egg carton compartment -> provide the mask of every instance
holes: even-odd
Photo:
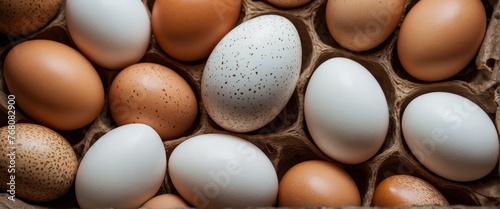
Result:
[[[500,2],[483,0],[488,16],[488,30],[481,49],[476,58],[465,70],[455,77],[441,82],[429,83],[420,82],[410,77],[400,66],[395,49],[399,26],[382,44],[371,50],[360,52],[349,51],[342,47],[330,36],[325,21],[325,9],[327,0],[314,0],[300,7],[289,9],[277,7],[264,0],[243,0],[241,14],[237,24],[264,14],[277,14],[288,18],[296,27],[300,35],[303,52],[301,75],[292,97],[285,107],[275,119],[262,128],[248,133],[232,133],[220,127],[211,120],[203,106],[200,95],[201,76],[207,59],[194,62],[181,62],[171,57],[162,51],[153,37],[146,53],[140,62],[149,62],[156,63],[169,67],[181,75],[190,85],[196,95],[198,103],[198,116],[194,125],[181,137],[163,142],[168,158],[177,145],[191,137],[207,133],[228,133],[245,139],[256,145],[269,157],[281,179],[287,170],[298,163],[308,160],[323,160],[336,163],[318,149],[307,130],[304,117],[304,95],[310,77],[321,63],[332,57],[346,57],[357,61],[370,71],[382,87],[388,103],[390,114],[390,125],[384,144],[374,157],[363,163],[351,165],[339,164],[353,177],[360,192],[363,206],[367,207],[371,206],[374,189],[384,178],[397,174],[409,174],[422,178],[437,187],[454,207],[471,206],[492,207],[500,204],[500,179],[497,166],[492,173],[478,181],[463,183],[449,181],[435,175],[420,164],[408,149],[401,132],[401,116],[408,103],[417,96],[428,92],[443,91],[460,94],[477,103],[495,122],[500,131],[500,88],[498,82],[500,75],[500,38],[498,34],[500,27]],[[60,42],[77,49],[68,34],[64,14],[64,2],[59,12],[47,26],[30,35],[18,37],[10,37],[0,34],[0,103],[0,117],[7,118],[7,98],[8,92],[3,75],[3,60],[10,49],[16,44],[29,39],[48,39]],[[72,131],[57,131],[70,142],[80,160],[96,140],[109,131],[117,126],[110,114],[106,94],[105,106],[97,119],[92,123],[80,129]],[[7,199],[7,193],[0,193],[0,207],[11,208],[74,208],[78,207],[73,189],[64,196],[57,200],[45,203],[24,202],[21,198],[14,202]],[[118,71],[111,71],[95,66],[107,91]],[[167,175],[158,193],[178,193]],[[17,123],[26,122],[36,123],[20,110],[16,116]],[[405,4],[404,16],[417,0],[407,0]],[[142,0],[150,13],[155,0]],[[5,126],[8,121],[1,120],[0,125]]]

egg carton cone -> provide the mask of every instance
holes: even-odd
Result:
[[[298,163],[308,160],[322,160],[332,162],[341,166],[352,176],[361,194],[362,207],[370,207],[376,185],[387,177],[396,174],[405,174],[419,177],[435,186],[454,208],[478,207],[485,208],[496,208],[500,203],[500,181],[498,165],[490,174],[478,180],[469,182],[456,182],[445,179],[429,171],[416,159],[407,146],[402,133],[401,119],[404,110],[411,100],[425,93],[437,91],[449,92],[464,96],[479,105],[494,121],[498,132],[500,126],[500,1],[483,1],[488,17],[488,26],[484,41],[474,60],[458,74],[444,81],[428,83],[418,81],[405,72],[398,60],[395,46],[400,23],[394,32],[380,45],[370,50],[362,52],[355,52],[345,49],[330,36],[325,20],[326,0],[314,0],[300,7],[289,9],[276,7],[265,0],[243,0],[242,11],[237,25],[257,16],[268,14],[276,14],[288,18],[296,27],[300,36],[302,47],[302,65],[298,83],[290,100],[276,118],[260,129],[246,133],[236,133],[225,130],[219,126],[210,118],[201,101],[201,81],[206,59],[189,63],[176,60],[163,52],[153,37],[146,53],[140,62],[153,62],[169,67],[178,73],[190,84],[196,95],[199,104],[198,115],[195,123],[187,133],[175,139],[163,141],[167,158],[178,144],[194,136],[209,133],[225,133],[241,137],[256,145],[269,157],[281,179],[287,170]],[[359,62],[373,75],[381,86],[387,100],[390,114],[389,129],[383,145],[375,156],[364,162],[352,165],[339,163],[330,158],[317,147],[306,127],[304,113],[304,95],[310,77],[320,64],[333,57],[345,57]],[[65,0],[55,17],[43,28],[29,35],[17,36],[0,35],[0,118],[7,118],[7,97],[9,93],[3,75],[3,63],[7,54],[12,47],[26,40],[47,39],[63,43],[77,49],[69,35],[65,19]],[[119,72],[105,69],[95,66],[104,85],[106,94],[105,106],[96,120],[83,128],[70,131],[57,131],[71,143],[80,161],[93,143],[103,135],[117,126],[111,116],[107,102],[107,93],[113,79]],[[9,200],[4,190],[0,195],[0,208],[78,208],[73,187],[65,196],[53,201],[40,203],[23,201],[23,199]],[[167,174],[158,194],[165,193],[178,194]],[[16,113],[16,122],[38,123],[19,109]],[[407,13],[418,0],[406,0],[403,19]],[[142,0],[151,14],[154,0]],[[7,126],[7,120],[1,119],[0,126]],[[416,208],[447,208],[441,207],[421,206]]]

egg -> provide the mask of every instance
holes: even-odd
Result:
[[[383,90],[375,78],[365,67],[353,60],[341,57],[335,57],[327,60],[319,65],[313,73],[307,85],[304,100],[304,112],[307,129],[316,145],[327,155],[339,162],[349,164],[355,164],[363,162],[375,155],[385,141],[389,126],[389,114],[388,105]]]
[[[197,99],[193,91],[187,81],[177,73],[171,69],[162,65],[153,63],[138,63],[123,69],[114,79],[111,85],[108,96],[111,115],[118,125],[122,125],[132,123],[143,123],[153,127],[163,140],[173,139],[180,136],[188,130],[194,123],[196,119],[198,111]]]
[[[150,126],[143,124],[128,124],[113,129],[102,136],[95,142],[85,154],[82,159],[79,166],[75,182],[75,193],[78,204],[82,209],[89,208],[120,208],[127,209],[138,208],[154,196],[158,191],[163,182],[166,172],[166,167],[167,159],[164,147],[161,138]]]
[[[256,130],[264,126],[277,116],[289,101],[295,89],[301,69],[302,51],[300,38],[296,28],[287,18],[277,15],[262,15],[242,23],[228,33],[218,44],[210,55],[203,71],[201,83],[201,94],[204,105],[211,119],[222,128],[235,132],[248,132]]]
[[[174,187],[185,200],[195,207],[207,209],[226,208],[265,207],[270,207],[274,204],[278,190],[278,180],[276,172],[270,160],[258,147],[244,139],[235,136],[224,134],[211,133],[194,136],[184,141],[175,148],[171,154],[168,164],[169,175]]]
[[[398,25],[401,19],[403,13],[405,2],[404,0],[387,0],[383,1],[363,0],[328,0],[327,2],[325,14],[327,27],[332,37],[342,46],[350,50],[357,51],[364,51],[372,49],[379,45],[383,42],[391,35]]]
[[[3,33],[11,35],[24,35],[32,33],[42,28],[49,23],[50,20],[57,14],[62,3],[61,0],[30,1],[28,0],[2,0],[0,3],[0,33]]]
[[[193,0],[189,1],[167,0],[156,0],[153,5],[151,19],[152,29],[157,43],[166,53],[176,59],[183,61],[196,61],[208,57],[211,52],[219,41],[235,26],[240,15],[242,4],[242,0],[220,0],[216,1],[210,0]]]
[[[427,205],[430,206],[449,206],[447,199],[432,185],[422,179],[408,175],[395,175],[384,179],[377,185],[374,192],[372,204],[377,207],[400,207],[423,206]]]
[[[476,104],[470,100],[462,96],[456,94],[445,92],[431,92],[419,96],[412,100],[404,110],[401,121],[402,131],[405,141],[413,155],[429,170],[442,177],[451,180],[461,182],[471,181],[479,179],[490,173],[496,167],[499,157],[499,140],[497,131],[490,117]]]
[[[50,128],[58,130],[72,130],[80,128],[90,123],[96,119],[104,105],[104,89],[100,77],[91,63],[76,50],[62,43],[48,40],[29,40],[15,46],[7,54],[4,65],[4,78],[11,95],[15,95],[16,102],[25,113],[41,124]]]
[[[139,61],[144,55],[149,46],[151,34],[150,18],[147,9],[140,0],[67,0],[65,8],[65,14],[68,31],[72,39],[81,52],[90,60],[94,63],[107,69],[114,70],[120,70]]]
[[[468,65],[473,60],[481,45],[486,31],[486,16],[485,9],[481,1],[477,0],[467,1],[445,0],[421,0],[409,11],[402,23],[397,42],[397,53],[402,66],[411,76],[422,81],[433,82],[443,80],[449,78],[458,73]]]
[[[310,2],[312,0],[266,0],[270,3],[278,7],[285,8],[294,8],[302,6]]]
[[[191,208],[180,196],[173,194],[162,194],[157,196],[156,196],[149,200],[141,206],[141,208],[158,209],[163,209],[168,208],[172,209],[177,208]]]
[[[5,126],[0,129],[0,134],[6,143],[0,143],[0,151],[2,154],[0,157],[0,178],[3,182],[0,188],[11,196],[27,201],[34,202],[46,202],[58,199],[64,195],[72,188],[77,170],[78,166],[77,157],[72,147],[67,140],[55,131],[44,126],[30,123],[18,123],[14,125]]]
[[[320,206],[327,207],[350,206],[361,206],[361,198],[357,186],[351,176],[342,168],[332,163],[316,160],[310,160],[298,164],[294,166],[286,172],[279,184],[278,203],[279,207],[299,208],[304,207],[316,207]]]

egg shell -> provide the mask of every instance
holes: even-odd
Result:
[[[49,40],[28,40],[17,45],[10,50],[5,59],[4,68],[5,81],[11,94],[15,96],[15,101],[24,112],[39,123],[50,128],[58,130],[75,130],[89,124],[97,118],[104,105],[104,88],[98,73],[90,62],[76,50],[64,44]]]
[[[75,44],[84,55],[94,63],[102,67],[113,70],[120,70],[130,65],[138,62],[144,55],[149,45],[151,34],[150,18],[148,12],[140,0],[67,0],[65,13],[68,31]]]
[[[62,3],[62,0],[46,0],[42,1],[20,0],[2,0],[0,3],[0,33],[3,33],[11,35],[24,35],[32,33],[40,29],[49,23],[50,20],[57,14]]]
[[[311,160],[297,164],[287,171],[280,182],[278,197],[278,207],[289,207],[294,208],[323,206],[327,207],[346,206],[361,206],[361,199],[359,191],[353,179],[344,169],[337,165],[329,162],[316,160]]]
[[[431,92],[419,96],[412,100],[405,109],[401,120],[402,132],[406,143],[413,154],[423,165],[436,174],[447,179],[461,182],[477,180],[485,176],[491,172],[497,164],[499,157],[499,140],[497,131],[492,121],[486,113],[476,104],[470,100],[462,96],[456,94],[445,92]]]
[[[287,18],[277,15],[262,15],[242,23],[228,33],[217,45],[209,57],[202,76],[201,85],[201,94],[203,102],[208,114],[218,125],[227,130],[235,132],[248,132],[256,130],[264,126],[277,116],[291,98],[298,80],[301,68],[302,52],[300,38],[296,28]]]
[[[304,113],[308,131],[316,144],[325,154],[339,162],[350,164],[355,164],[363,162],[375,155],[385,141],[389,125],[389,114],[388,105],[383,90],[375,78],[365,67],[353,60],[341,57],[335,57],[327,60],[316,68],[307,85],[304,101]]]
[[[445,197],[434,186],[420,178],[408,175],[395,175],[387,178],[380,182],[375,189],[372,204],[377,207],[403,207],[431,205],[448,206],[449,204]]]
[[[80,163],[77,174],[75,184],[76,197],[80,208],[138,208],[157,193],[164,179],[166,172],[166,166],[167,158],[161,138],[150,126],[143,124],[128,124],[116,128],[108,132],[99,138],[90,148],[83,157]]]
[[[285,8],[293,8],[302,6],[310,2],[312,0],[266,0],[270,3],[278,7]]]
[[[16,125],[0,127],[0,136],[5,139],[5,143],[0,143],[0,168],[4,172],[0,172],[0,178],[4,183],[1,184],[1,189],[6,191],[17,198],[28,201],[37,202],[46,202],[58,199],[64,195],[72,188],[78,167],[78,162],[77,157],[72,147],[66,139],[56,132],[44,126],[30,123],[17,123]]]
[[[405,2],[404,0],[387,0],[383,1],[363,0],[328,0],[326,7],[326,23],[329,31],[333,38],[341,45],[349,50],[358,51],[364,51],[369,50],[379,45],[383,42],[391,35],[398,25],[401,19],[403,13]]]
[[[179,60],[186,61],[194,61],[208,57],[218,42],[235,26],[240,14],[242,4],[242,0],[220,0],[216,1],[210,0],[196,0],[190,1],[168,0],[155,0],[152,11],[151,20],[153,33],[158,44],[167,54]]]
[[[179,196],[174,194],[162,194],[157,196],[156,196],[149,200],[140,207],[142,208],[157,209],[161,209],[172,208],[170,209],[179,208],[192,208],[185,202],[186,201]]]
[[[443,80],[449,78],[463,70],[473,59],[477,53],[482,43],[486,30],[487,23],[485,9],[481,1],[477,0],[467,1],[445,0],[422,0],[417,3],[408,13],[402,22],[397,41],[397,51],[398,57],[403,67],[410,75],[419,80],[431,82]]]
[[[108,96],[111,115],[118,125],[122,125],[132,123],[142,123],[153,127],[163,140],[173,139],[180,136],[191,128],[196,119],[198,111],[198,106],[196,96],[187,81],[177,73],[171,69],[162,65],[153,63],[138,63],[124,69],[116,76],[111,85]]]
[[[188,139],[177,146],[173,151],[169,159],[168,169],[170,177],[174,186],[181,196],[192,205],[197,208],[211,209],[220,208],[269,207],[273,206],[278,190],[278,180],[276,172],[269,158],[257,147],[244,139],[232,135],[211,133],[199,135]]]

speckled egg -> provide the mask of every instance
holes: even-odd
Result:
[[[46,25],[56,14],[58,12],[61,5],[61,0],[46,0],[42,1],[22,0],[0,0],[0,33],[15,35],[22,35],[32,33]]]
[[[235,132],[247,132],[256,130],[264,126],[277,116],[287,103],[293,94],[301,69],[302,51],[300,38],[296,28],[287,18],[277,15],[262,15],[249,20],[239,25],[227,34],[217,45],[209,57],[202,76],[201,89],[202,99],[209,115],[218,125],[227,130]]]
[[[116,123],[119,125],[134,123],[143,123],[149,125],[160,135],[163,140],[167,140],[175,138],[183,134],[192,126],[196,119],[198,111],[197,99],[191,87],[184,78],[170,68],[154,63],[138,63],[122,70],[112,82],[109,92],[109,105],[111,114]]]
[[[268,0],[268,2],[278,7],[285,8],[293,8],[301,6],[306,4],[310,2],[312,0]]]
[[[379,183],[374,192],[373,200],[372,202],[373,206],[384,207],[405,207],[416,206],[431,205],[448,206],[449,204],[446,198],[431,184],[419,178],[408,175],[395,175],[385,179]]]
[[[46,127],[40,125],[27,123],[19,123],[14,126],[7,126],[0,128],[0,136],[5,139],[5,143],[0,143],[0,152],[5,154],[0,155],[0,179],[5,180],[1,185],[1,189],[12,195],[8,190],[14,190],[15,197],[28,201],[39,202],[44,202],[54,200],[66,194],[73,185],[78,167],[77,156],[68,141],[56,132]]]

